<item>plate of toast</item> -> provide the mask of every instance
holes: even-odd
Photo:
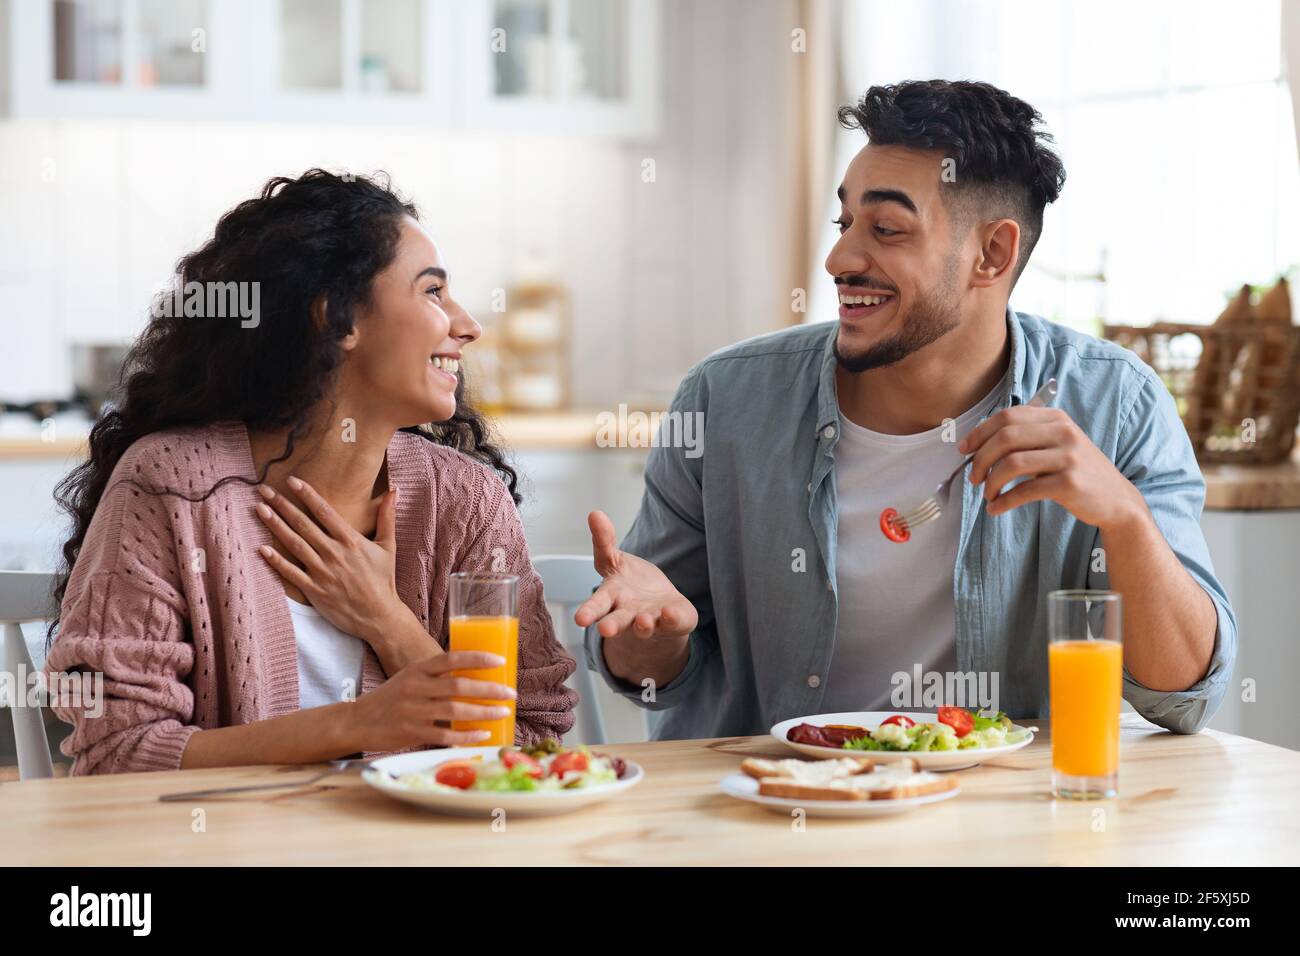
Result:
[[[955,797],[961,792],[957,777],[922,770],[915,760],[905,759],[882,763],[868,757],[847,756],[822,760],[748,758],[742,762],[740,771],[721,780],[721,790],[729,795],[786,815],[793,809],[803,809],[808,816],[839,817],[860,817],[890,815]]]

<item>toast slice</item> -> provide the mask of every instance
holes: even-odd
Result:
[[[818,781],[786,777],[768,777],[759,779],[759,795],[791,799],[848,801],[901,799],[929,795],[955,789],[958,785],[957,777],[916,770],[916,762],[910,760],[876,767],[872,772]]]
[[[805,783],[818,784],[833,779],[868,773],[874,768],[874,762],[868,757],[846,757],[821,760],[809,760],[793,759],[773,760],[757,758],[748,758],[741,763],[741,771],[755,779],[774,778],[797,779]]]

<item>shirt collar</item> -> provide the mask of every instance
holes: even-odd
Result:
[[[836,371],[837,361],[834,351],[838,330],[838,323],[827,323],[832,326],[825,345],[821,366],[818,391],[818,432],[829,426],[838,426],[839,411],[836,387]],[[1026,351],[1023,331],[1014,311],[1007,305],[1006,318],[1010,343],[1010,405],[1025,403],[1025,389]]]
[[[818,391],[818,420],[817,427],[819,434],[825,427],[836,425],[839,419],[839,412],[836,385],[836,374],[837,360],[834,352],[834,348],[838,333],[839,323],[837,322],[827,323],[830,327],[823,353],[820,371]]]
[[[1014,405],[1025,403],[1025,376],[1027,360],[1024,334],[1016,314],[1008,304],[1006,311],[1006,318],[1011,349],[1009,362],[1011,375],[1010,403]]]

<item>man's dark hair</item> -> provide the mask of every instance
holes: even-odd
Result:
[[[839,122],[845,129],[862,129],[870,143],[940,151],[953,161],[954,179],[945,195],[954,222],[969,223],[976,211],[1016,220],[1021,228],[1021,247],[1013,281],[1018,279],[1041,233],[1044,207],[1057,199],[1066,179],[1062,161],[1049,146],[1054,138],[1041,127],[1043,117],[1029,104],[986,82],[932,80],[871,86],[856,105],[839,108]]]

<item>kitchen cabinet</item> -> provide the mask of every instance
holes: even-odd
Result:
[[[597,130],[626,138],[648,138],[658,129],[657,89],[660,53],[657,7],[649,0],[496,0],[465,5],[466,36],[488,36],[492,54],[465,59],[468,125],[534,132],[577,132]]]
[[[54,487],[78,463],[78,459],[53,452],[50,456],[10,460],[0,455],[0,570],[49,570],[56,566],[65,531],[69,528],[65,517],[54,501]]]
[[[516,452],[515,463],[520,472],[524,500],[519,510],[528,536],[530,551],[535,554],[590,554],[591,542],[586,517],[591,510],[601,509],[609,515],[620,538],[626,534],[638,509],[643,485],[646,450],[594,449],[587,450],[559,450],[533,449]]]
[[[240,52],[232,43],[211,45],[216,37],[232,36],[241,4],[206,0],[12,0],[8,3],[9,87],[8,115],[19,118],[192,116],[218,112],[222,91],[233,92]]]
[[[109,118],[294,121],[575,133],[615,137],[652,136],[658,129],[659,0],[10,0],[7,41],[10,50],[7,115],[25,118]]]
[[[1237,618],[1239,647],[1236,668],[1224,702],[1210,724],[1213,728],[1256,737],[1269,743],[1300,750],[1300,732],[1292,712],[1294,682],[1300,674],[1300,590],[1296,585],[1300,567],[1300,510],[1256,511],[1205,511],[1202,522],[1215,571],[1228,594]]]

